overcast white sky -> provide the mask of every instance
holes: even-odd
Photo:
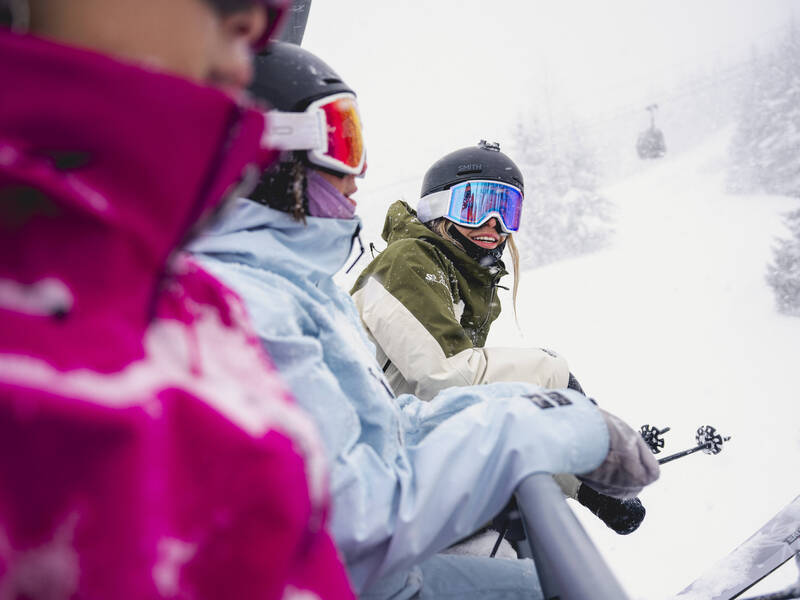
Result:
[[[326,60],[358,93],[365,123],[370,167],[360,195],[420,175],[440,155],[483,138],[507,142],[512,126],[533,110],[541,112],[566,107],[576,118],[587,118],[653,101],[675,81],[715,66],[745,60],[753,46],[763,46],[785,29],[794,13],[800,15],[800,0],[403,0],[314,0],[303,45]]]

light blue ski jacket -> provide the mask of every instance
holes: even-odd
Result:
[[[383,375],[350,296],[335,284],[332,277],[347,261],[360,220],[308,218],[306,226],[286,214],[244,199],[237,201],[227,216],[190,247],[204,265],[242,296],[265,347],[298,401],[317,421],[331,462],[332,532],[346,560],[354,587],[359,593],[382,576],[408,569],[476,530],[501,510],[522,478],[536,472],[585,473],[597,468],[608,452],[608,432],[598,409],[582,395],[568,390],[556,393],[525,383],[499,383],[446,389],[428,403],[408,394],[395,398]]]

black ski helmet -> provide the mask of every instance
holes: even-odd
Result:
[[[462,182],[479,179],[497,181],[515,186],[524,192],[524,182],[522,173],[515,163],[505,154],[501,152],[499,143],[491,143],[481,140],[477,145],[460,149],[448,154],[434,163],[425,174],[422,185],[420,198],[437,191],[449,189],[454,185]]]
[[[275,41],[270,43],[266,49],[255,57],[253,82],[250,87],[250,92],[255,98],[267,102],[272,108],[287,112],[301,112],[316,99],[339,93],[347,92],[355,95],[354,91],[346,85],[335,71],[317,56],[297,45],[284,42]]]
[[[267,103],[270,108],[285,112],[302,112],[314,101],[340,93],[349,93],[355,96],[355,92],[345,84],[334,70],[317,56],[295,44],[273,40],[254,60],[254,77],[249,91],[256,99]],[[279,161],[264,172],[257,186],[249,195],[250,199],[282,211],[291,213],[298,220],[303,220],[308,213],[308,200],[306,196],[307,180],[304,165],[341,177],[339,172],[312,163],[304,150],[283,152]]]

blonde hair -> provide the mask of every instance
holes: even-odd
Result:
[[[520,274],[519,265],[520,263],[519,252],[512,234],[509,233],[506,238],[512,261],[514,281],[513,285],[512,300],[515,319],[518,323],[517,306],[517,297]],[[450,234],[448,230],[448,225],[453,223],[445,218],[440,218],[429,224],[432,230],[443,238],[451,242],[463,250],[463,245]]]

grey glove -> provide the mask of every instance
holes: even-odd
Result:
[[[653,482],[659,477],[660,467],[641,435],[619,418],[601,409],[600,410],[609,432],[609,451],[603,463],[592,472],[577,477],[596,491],[606,495],[621,498],[633,498],[647,485]]]

